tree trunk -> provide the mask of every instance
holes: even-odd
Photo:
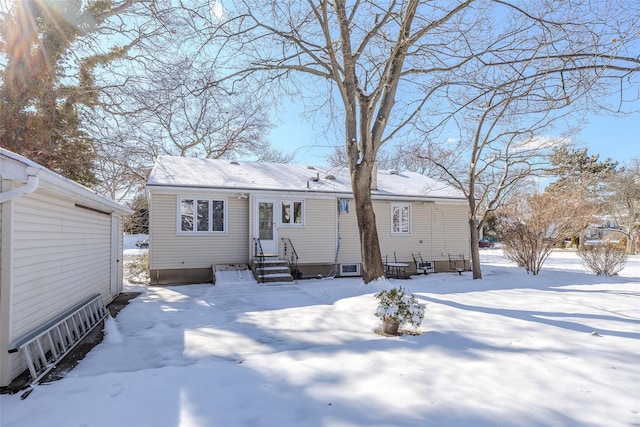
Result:
[[[371,180],[375,162],[370,162],[364,161],[354,167],[351,172],[352,180],[352,186],[356,211],[356,215],[360,232],[360,239],[363,279],[365,284],[384,276],[384,268],[381,256],[375,216],[372,203],[371,194]]]
[[[627,242],[626,253],[629,255],[635,255],[637,252],[638,245],[638,241],[637,237],[638,235],[638,231],[632,227],[630,227],[630,232],[627,237]]]
[[[477,226],[476,226],[474,218],[470,217],[469,220],[470,237],[471,239],[470,243],[471,255],[471,263],[473,275],[473,279],[482,279],[482,275],[480,262],[478,238],[479,235]]]
[[[469,192],[467,198],[469,213],[468,211],[469,218],[468,220],[470,235],[471,266],[473,275],[473,279],[482,279],[481,265],[480,265],[478,229],[482,224],[476,225],[476,220],[477,208],[475,196],[475,182],[476,176],[472,165],[472,168],[469,174]],[[474,151],[473,157],[477,156]]]

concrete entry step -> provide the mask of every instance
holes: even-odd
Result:
[[[274,257],[270,257],[262,259],[257,258],[252,261],[252,269],[258,283],[268,283],[273,284],[277,282],[289,283],[294,281],[287,261]]]

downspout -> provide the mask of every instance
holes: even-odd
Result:
[[[19,197],[32,193],[36,190],[39,184],[39,178],[37,175],[38,170],[35,174],[29,174],[25,185],[21,187],[1,193],[0,194],[0,203],[4,203],[13,199]]]

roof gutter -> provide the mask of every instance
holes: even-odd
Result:
[[[39,185],[40,180],[38,176],[39,170],[35,168],[30,168],[30,166],[27,170],[27,177],[26,184],[20,187],[4,192],[0,193],[0,204],[25,195],[33,193]]]

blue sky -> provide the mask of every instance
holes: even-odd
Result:
[[[632,158],[640,158],[640,112],[635,114],[618,117],[610,115],[591,115],[587,117],[587,123],[579,134],[574,137],[577,148],[587,147],[589,154],[598,154],[602,160],[609,158],[622,163]],[[342,141],[337,141],[331,136],[319,135],[319,130],[312,129],[312,125],[304,120],[300,115],[300,108],[292,106],[279,119],[283,122],[271,131],[269,139],[275,146],[286,152],[295,151],[294,163],[311,164],[321,165],[325,163],[324,156],[333,150],[326,147],[331,144],[342,144]]]
[[[603,116],[590,116],[589,123],[581,132],[577,138],[577,142],[588,148],[591,154],[599,154],[602,159],[609,157],[621,163],[633,158],[640,158],[640,113],[623,117]]]

